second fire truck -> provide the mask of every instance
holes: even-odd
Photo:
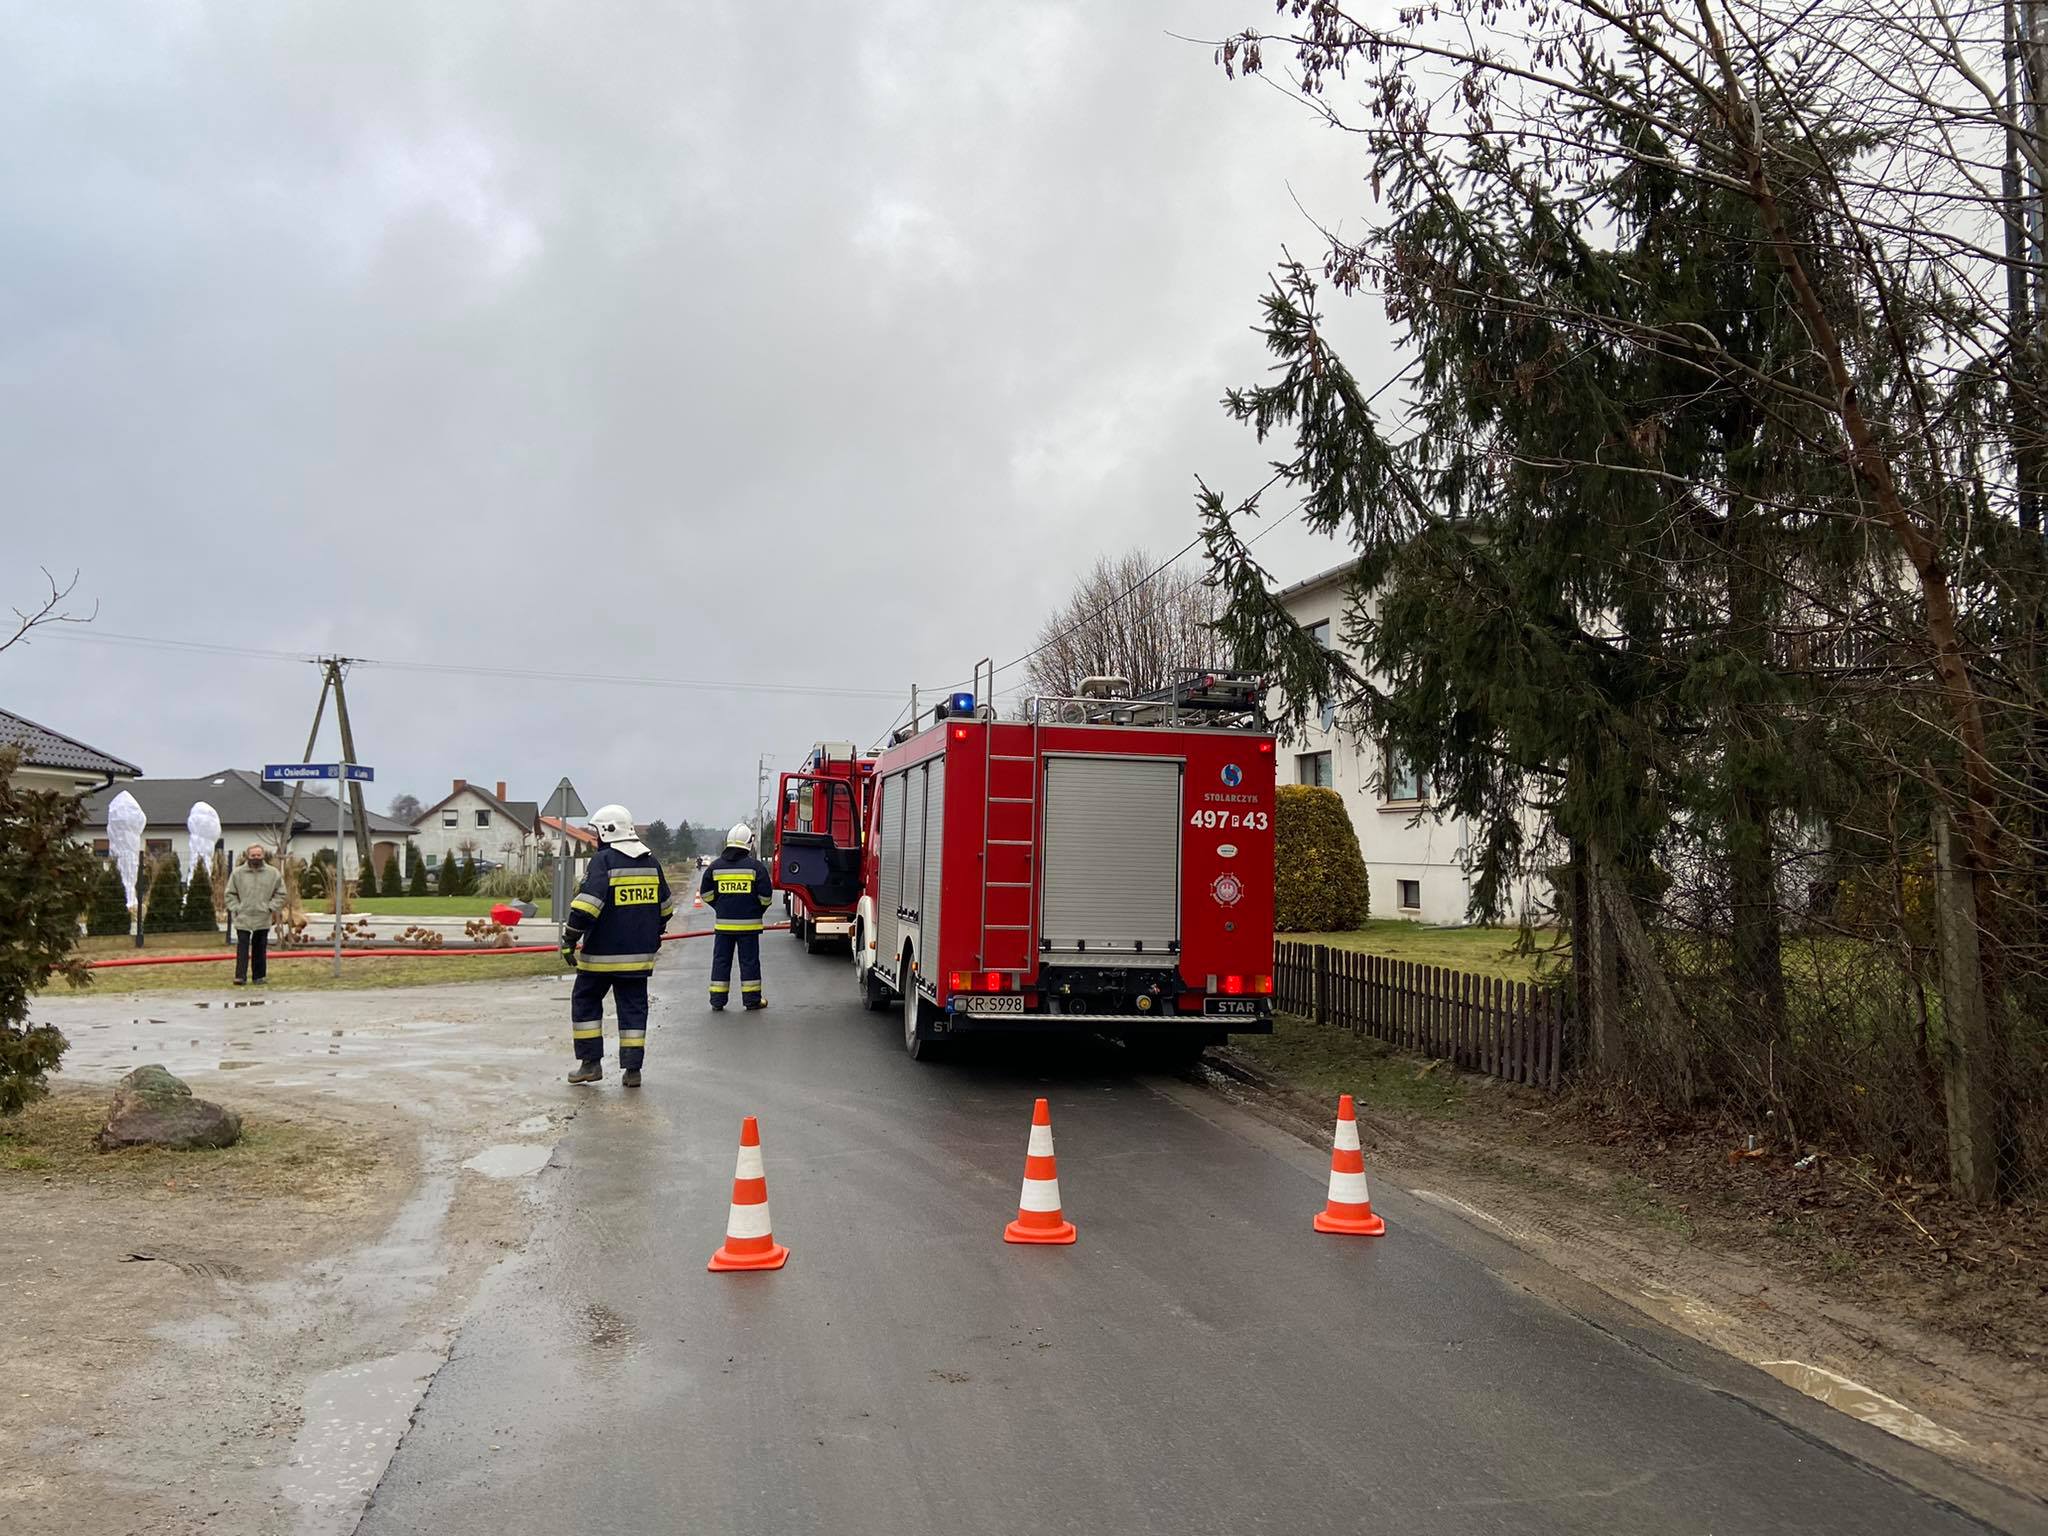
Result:
[[[780,775],[771,872],[772,885],[783,892],[792,935],[810,952],[851,939],[860,889],[862,843],[874,781],[876,760],[860,756],[852,742],[825,742],[815,745],[800,771]]]

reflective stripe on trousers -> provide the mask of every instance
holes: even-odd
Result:
[[[711,999],[714,1007],[723,1007],[728,998],[733,957],[737,951],[742,982],[742,993],[750,1006],[761,1001],[762,983],[760,957],[761,934],[757,931],[735,932],[722,927],[715,932],[711,976]]]
[[[572,1040],[577,1060],[595,1061],[603,1059],[602,1004],[608,990],[613,997],[619,1032],[619,1066],[624,1070],[637,1070],[642,1066],[649,1009],[648,980],[646,974],[610,974],[585,970],[577,974],[571,993]]]

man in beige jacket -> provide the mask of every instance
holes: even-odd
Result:
[[[268,865],[262,845],[251,845],[228,881],[225,898],[229,925],[237,940],[235,986],[245,985],[245,980],[259,986],[266,984],[268,933],[284,907],[283,878],[277,869]]]

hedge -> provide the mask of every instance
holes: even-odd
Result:
[[[1278,788],[1276,808],[1276,930],[1283,932],[1339,932],[1361,928],[1370,913],[1367,872],[1353,825],[1338,793],[1330,788],[1293,785]]]

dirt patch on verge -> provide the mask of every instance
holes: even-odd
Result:
[[[462,1165],[495,1146],[550,1149],[576,1111],[575,1091],[560,1083],[564,979],[559,966],[548,978],[388,992],[232,993],[176,999],[87,994],[37,999],[36,1013],[72,1040],[58,1094],[0,1133],[0,1262],[15,1320],[0,1381],[0,1529],[12,1536],[345,1536],[488,1269],[525,1239],[541,1196],[543,1158],[525,1156],[518,1177],[487,1177]],[[94,1153],[89,1145],[116,1081],[133,1066],[156,1061],[245,1118],[244,1143],[218,1151]]]
[[[1286,1020],[1278,1034],[1211,1054],[1231,1075],[1223,1089],[1315,1144],[1327,1146],[1336,1091],[1357,1093],[1369,1171],[1514,1242],[1659,1321],[1763,1368],[1800,1389],[2038,1497],[2048,1495],[2048,1212],[2021,1208],[1986,1214],[1947,1200],[1936,1190],[1883,1181],[1858,1166],[1751,1154],[1740,1130],[1713,1122],[1687,1123],[1587,1095],[1555,1099],[1393,1051],[1381,1043]]]

